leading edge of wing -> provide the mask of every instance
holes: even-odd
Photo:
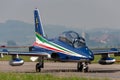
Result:
[[[118,51],[106,50],[92,50],[92,51],[94,55],[107,54],[115,54],[120,53],[120,51],[116,50]]]
[[[47,56],[45,57],[49,56],[49,53],[43,52],[0,52],[0,54],[7,55],[16,55],[29,56]]]

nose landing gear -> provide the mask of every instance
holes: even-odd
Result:
[[[80,72],[88,72],[89,70],[88,63],[86,62],[78,62],[77,65],[77,71]]]

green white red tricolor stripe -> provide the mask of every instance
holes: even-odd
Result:
[[[73,56],[82,57],[86,58],[85,57],[85,56],[79,54],[68,49],[61,46],[50,41],[49,41],[41,36],[41,35],[36,32],[36,42],[32,45],[36,46],[47,49],[48,50],[52,50],[52,51],[61,53]]]

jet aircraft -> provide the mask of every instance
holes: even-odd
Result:
[[[4,50],[0,52],[0,57],[3,57],[4,54],[10,55],[12,56],[12,60],[10,60],[9,64],[12,66],[20,66],[24,64],[24,60],[20,58],[19,59],[19,55],[28,56],[35,56],[30,58],[32,59],[30,60],[36,61],[34,60],[38,60],[38,63],[36,65],[36,71],[39,72],[41,71],[41,68],[44,68],[44,61],[45,59],[57,61],[66,62],[77,62],[77,70],[82,72],[88,72],[89,68],[89,63],[94,60],[94,55],[102,55],[102,57],[99,62],[101,64],[111,64],[115,62],[115,59],[110,57],[109,55],[110,53],[119,54],[119,51],[115,49],[109,50],[110,51],[100,50],[95,50],[91,51],[88,47],[85,42],[85,39],[78,34],[77,32],[73,31],[68,31],[64,32],[59,36],[57,38],[51,39],[47,38],[42,25],[39,13],[39,10],[36,8],[34,11],[35,30],[35,35],[36,39],[32,46],[29,47],[29,52],[12,52],[5,49],[2,49]],[[8,47],[4,47],[2,48],[6,48]]]

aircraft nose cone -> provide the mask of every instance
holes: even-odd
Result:
[[[87,47],[84,47],[83,52],[84,50],[84,54],[90,61],[94,60],[94,55],[92,51]]]
[[[90,55],[92,56],[89,56],[89,58],[91,61],[94,60],[94,55]]]
[[[89,60],[92,60],[90,61],[94,60],[94,56],[93,52],[89,49],[88,50],[88,56]]]

